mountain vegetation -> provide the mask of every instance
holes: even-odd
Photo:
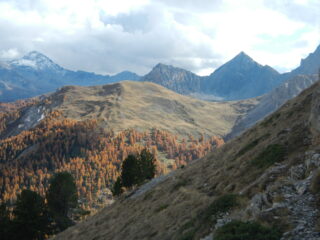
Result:
[[[42,240],[46,239],[51,235],[55,234],[75,224],[74,223],[70,216],[74,216],[80,214],[74,211],[78,206],[76,186],[70,173],[66,172],[62,172],[54,175],[50,182],[50,186],[45,198],[41,197],[38,193],[24,188],[19,196],[18,194],[17,200],[12,206],[8,206],[6,203],[2,203],[0,209],[1,239],[8,240],[16,240],[20,239],[33,240]]]
[[[55,172],[70,171],[75,178],[78,193],[80,197],[81,207],[88,209],[104,204],[108,201],[106,189],[112,186],[119,175],[122,161],[130,154],[139,152],[145,147],[151,150],[157,160],[157,165],[160,173],[175,169],[193,160],[202,157],[216,147],[222,145],[224,141],[215,136],[210,138],[202,136],[198,139],[192,137],[180,139],[175,135],[165,131],[154,129],[150,131],[139,132],[133,129],[122,131],[118,133],[108,132],[99,127],[96,120],[78,121],[62,117],[60,112],[53,112],[42,120],[38,126],[14,136],[0,140],[0,167],[1,199],[6,202],[14,203],[22,189],[27,188],[37,192],[44,197],[49,184],[49,180]]]
[[[152,154],[147,149],[143,149],[140,154],[134,155],[130,154],[123,162],[122,164],[120,178],[117,179],[113,188],[115,195],[119,195],[121,191],[121,187],[131,188],[133,186],[141,185],[144,181],[149,180],[155,177],[156,173],[156,160]]]
[[[319,216],[320,210],[318,206],[319,194],[313,190],[313,183],[317,184],[320,156],[319,152],[320,132],[319,122],[320,84],[316,83],[297,97],[289,101],[278,110],[245,132],[240,136],[230,141],[217,150],[196,161],[165,176],[152,180],[153,185],[147,184],[143,185],[136,191],[124,194],[114,203],[83,222],[57,235],[54,239],[98,239],[204,239],[275,239],[294,240],[315,239],[319,238]]]

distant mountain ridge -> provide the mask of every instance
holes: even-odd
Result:
[[[96,74],[83,71],[71,71],[63,68],[41,53],[34,51],[29,53],[20,59],[4,62],[0,62],[0,101],[7,102],[39,95],[56,90],[58,88],[67,85],[76,85],[83,86],[98,85],[112,83],[124,80],[145,81],[156,83],[176,92],[184,95],[188,95],[205,100],[215,100],[222,101],[239,100],[257,97],[268,93],[281,85],[281,84],[298,75],[309,75],[316,74],[320,65],[320,45],[317,49],[306,58],[301,60],[300,66],[288,73],[281,74],[268,65],[263,66],[255,61],[249,56],[246,53],[242,52],[207,76],[199,76],[191,72],[184,69],[160,63],[155,66],[149,73],[142,77],[129,71],[125,71],[113,76]]]
[[[178,93],[183,94],[189,94],[195,92],[201,92],[201,85],[202,77],[198,76],[192,72],[179,68],[174,67],[172,66],[159,63],[146,75],[142,79],[143,81],[147,81],[155,83],[163,86]]]
[[[309,54],[306,58],[301,60],[300,66],[295,69],[291,72],[282,74],[281,77],[284,81],[283,83],[269,92],[259,98],[259,103],[246,115],[239,119],[233,128],[232,132],[225,138],[228,139],[232,138],[238,135],[246,129],[254,125],[258,121],[262,119],[276,110],[283,105],[286,101],[291,99],[295,97],[305,89],[309,87],[317,81],[320,81],[320,46],[318,46],[314,53]]]
[[[19,59],[1,63],[0,66],[0,101],[5,102],[13,101],[18,99],[29,98],[49,92],[55,91],[56,89],[66,85],[78,85],[83,86],[98,85],[116,82],[124,80],[132,80],[137,81],[141,77],[134,73],[127,71],[111,76],[107,75],[103,75],[82,71],[72,71],[64,68],[55,63],[48,57],[36,51],[32,51]]]
[[[300,66],[288,73],[281,74],[271,67],[267,65],[264,66],[256,62],[249,56],[246,53],[242,52],[207,76],[202,77],[186,70],[168,65],[160,64],[156,65],[149,73],[142,78],[143,81],[150,81],[159,84],[179,93],[193,96],[198,98],[211,99],[228,100],[238,100],[256,97],[266,94],[282,84],[284,82],[298,75],[309,75],[316,74],[320,65],[320,46],[318,46],[314,53],[309,54],[307,58],[301,60]]]

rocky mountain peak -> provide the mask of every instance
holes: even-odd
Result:
[[[227,66],[235,66],[239,67],[250,66],[256,67],[254,66],[261,66],[260,64],[255,61],[248,55],[245,52],[241,51],[241,52],[228,62],[224,65]]]
[[[37,70],[45,70],[58,71],[63,69],[59,66],[59,65],[55,63],[49,58],[43,54],[39,52],[35,51],[31,51],[21,58],[16,60],[11,61],[10,64],[17,67],[21,66],[26,67],[30,67]]]
[[[188,94],[196,91],[200,91],[200,79],[202,78],[193,73],[189,71],[169,65],[158,63],[149,73],[142,78],[143,81],[148,81],[156,83],[161,85],[176,92],[183,94]]]

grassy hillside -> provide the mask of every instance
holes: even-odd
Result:
[[[244,113],[251,105],[251,101],[238,103],[234,102],[220,103],[222,102],[207,102],[184,96],[173,92],[157,84],[146,82],[135,82],[125,81],[125,82],[109,85],[90,87],[65,87],[47,99],[53,103],[47,107],[62,111],[65,117],[79,120],[92,119],[97,119],[104,128],[112,129],[117,132],[125,129],[132,128],[139,130],[143,130],[154,128],[165,130],[182,135],[199,135],[202,133],[209,135],[223,136],[229,132],[237,118]]]
[[[153,188],[144,187],[133,194],[123,196],[110,206],[104,209],[96,215],[56,236],[55,239],[162,239],[199,239],[207,235],[207,239],[212,239],[212,232],[233,219],[244,221],[254,220],[263,225],[278,229],[284,235],[283,239],[319,239],[319,189],[319,180],[320,154],[319,143],[320,137],[319,112],[320,98],[320,84],[317,83],[310,88],[302,92],[299,96],[283,105],[279,110],[218,150],[189,165],[153,182]]]

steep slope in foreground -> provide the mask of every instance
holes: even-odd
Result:
[[[320,83],[316,84],[304,91],[297,97],[289,101],[276,112],[237,138],[226,144],[219,150],[165,177],[152,182],[154,186],[150,189],[144,186],[144,191],[138,191],[132,195],[124,196],[112,205],[104,209],[96,215],[56,236],[55,240],[91,239],[199,239],[204,236],[212,240],[211,231],[232,219],[249,220],[256,220],[262,224],[279,227],[283,234],[283,239],[303,240],[308,239],[319,239],[319,208],[316,204],[319,200],[319,183],[313,184],[313,190],[318,192],[311,192],[310,186],[320,167],[320,151],[319,147],[320,139],[319,109],[320,103]],[[236,194],[236,200],[223,201],[219,203],[215,200],[228,193]]]

